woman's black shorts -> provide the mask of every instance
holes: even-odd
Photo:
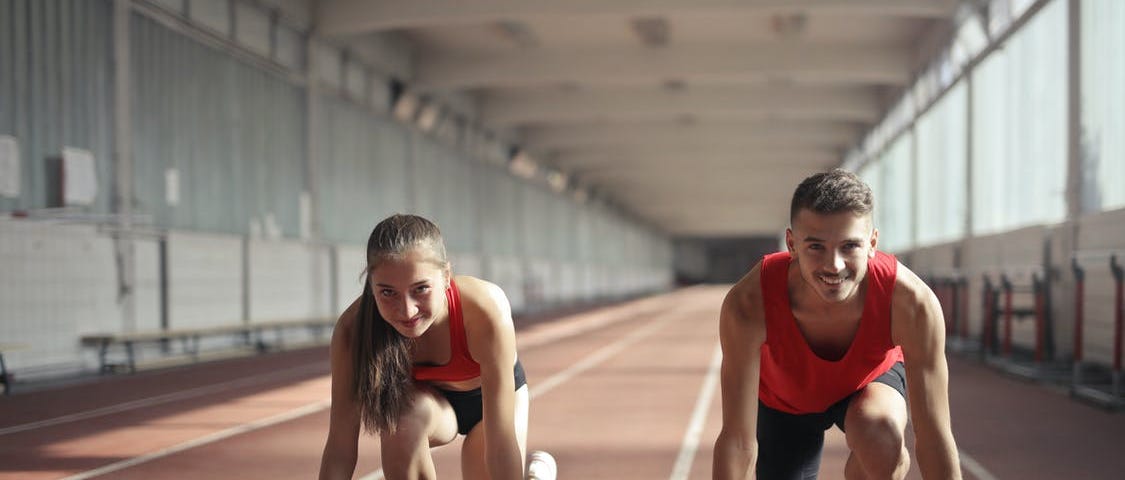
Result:
[[[453,391],[439,388],[435,389],[444,396],[453,408],[457,420],[458,434],[466,435],[483,419],[482,393],[480,387],[469,391]],[[518,358],[513,369],[516,390],[527,384],[525,372]]]

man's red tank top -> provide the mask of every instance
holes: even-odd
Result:
[[[759,397],[763,404],[774,409],[793,414],[821,413],[837,402],[862,388],[903,359],[901,348],[893,344],[890,321],[891,301],[897,270],[897,261],[893,255],[878,252],[869,262],[866,276],[867,288],[861,320],[854,339],[844,357],[836,361],[828,361],[816,355],[809,346],[792,313],[788,289],[788,275],[791,256],[787,251],[764,256],[761,271],[761,284],[766,324],[766,340],[761,349]]]
[[[443,365],[436,366],[414,365],[412,370],[413,378],[418,381],[460,381],[472,379],[480,376],[480,365],[472,359],[468,347],[459,292],[454,281],[451,279],[449,288],[446,293],[449,312],[451,355],[450,361]]]

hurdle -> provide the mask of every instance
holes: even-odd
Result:
[[[1046,269],[1040,265],[1002,267],[992,273],[997,278],[999,285],[993,288],[991,282],[986,281],[986,348],[982,348],[982,355],[986,363],[1012,375],[1030,380],[1066,381],[1071,366],[1054,363],[1052,319],[1048,307],[1048,278]],[[1034,322],[1034,334],[1031,346],[1016,346],[1013,341],[1014,322],[1028,319]],[[1029,294],[1032,301],[1028,305],[1025,300],[1017,306],[1016,295],[1026,298]]]
[[[959,269],[939,269],[930,271],[928,277],[928,283],[938,299],[942,309],[946,329],[946,346],[949,351],[956,352],[963,352],[975,347],[969,337],[968,322],[968,279]]]
[[[1125,271],[1119,259],[1123,253],[1114,251],[1091,251],[1075,253],[1071,259],[1071,267],[1075,280],[1075,316],[1072,378],[1070,392],[1072,397],[1108,409],[1114,410],[1125,406],[1125,399],[1122,395],[1122,338],[1125,325],[1123,304]],[[1114,285],[1112,367],[1105,373],[1105,368],[1085,361],[1085,305],[1086,268],[1083,263],[1090,264],[1107,261]]]

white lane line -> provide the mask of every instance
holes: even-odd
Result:
[[[721,346],[716,346],[696,404],[693,410],[689,425],[685,433],[681,448],[669,480],[682,480],[687,479],[691,471],[692,464],[697,452],[702,432],[717,386],[722,359]]]
[[[8,427],[0,428],[0,436],[127,411],[197,397],[240,387],[263,383],[292,374],[322,368],[317,365],[310,365],[226,382],[132,401],[111,406]],[[521,346],[528,349],[578,335],[594,329],[636,318],[637,314],[628,314],[629,310],[622,306],[617,306],[598,312],[575,323],[561,323],[556,326],[548,325],[546,331],[533,331],[519,336],[522,341]],[[633,307],[646,303],[645,299],[628,306]]]
[[[379,469],[374,472],[365,476],[359,478],[358,480],[384,480],[384,475],[382,469]]]
[[[63,480],[82,480],[117,471],[193,448],[222,440],[237,435],[288,421],[324,410],[330,406],[330,400],[323,400],[267,418],[240,425],[217,432],[148,454],[124,460],[64,478]]]
[[[669,314],[662,319],[657,320],[639,329],[635,330],[625,337],[598,350],[566,369],[530,387],[530,398],[535,398],[546,393],[589,369],[594,367],[646,336],[650,335],[658,329],[678,317]]]
[[[958,450],[960,462],[977,480],[998,480],[998,478],[990,473],[985,467],[969,455],[963,450]]]
[[[320,365],[308,365],[266,374],[259,375],[157,396],[140,399],[106,407],[4,428],[0,428],[0,435],[4,435],[107,415],[201,396],[241,387],[268,382],[278,378],[282,378],[309,370],[319,370],[324,368]]]
[[[580,361],[572,365],[568,368],[530,387],[529,398],[534,399],[544,394],[615,355],[630,345],[653,333],[661,326],[678,317],[669,314],[663,318],[632,332],[627,336],[592,353]],[[359,479],[362,480],[379,480],[383,478],[383,471],[379,469]]]

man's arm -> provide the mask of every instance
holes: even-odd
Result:
[[[961,479],[958,454],[951,428],[948,388],[948,367],[945,356],[945,326],[940,304],[931,290],[912,272],[900,264],[893,302],[892,331],[895,343],[901,345],[904,354],[911,419],[916,437],[915,449],[920,470],[925,479]]]
[[[752,478],[758,450],[756,434],[758,399],[760,349],[765,339],[765,330],[760,297],[760,263],[746,275],[728,294],[724,301],[720,314],[720,339],[723,355],[721,370],[722,412],[722,429],[715,443],[713,462],[713,480],[743,480]]]

